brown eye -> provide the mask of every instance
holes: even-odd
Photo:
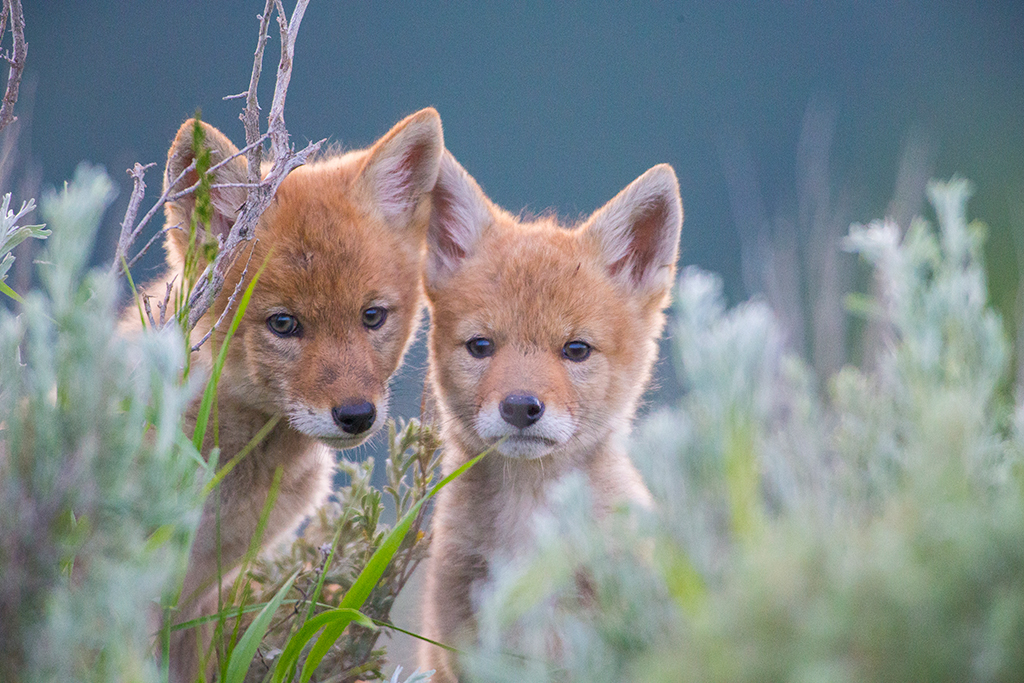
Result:
[[[386,308],[374,306],[366,308],[362,313],[362,321],[365,327],[371,330],[375,330],[381,327],[384,323],[387,317],[388,312]]]
[[[592,349],[590,345],[585,342],[578,340],[573,340],[566,343],[562,349],[562,354],[565,358],[574,362],[581,362],[585,360],[590,356]]]
[[[484,358],[493,355],[494,351],[494,345],[492,341],[487,338],[477,337],[470,340],[466,343],[466,348],[473,357],[478,358]]]
[[[270,330],[278,336],[283,337],[299,336],[301,333],[301,326],[298,320],[294,316],[287,314],[280,313],[269,316],[267,320],[267,325]]]

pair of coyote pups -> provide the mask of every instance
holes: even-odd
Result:
[[[431,317],[429,337],[430,381],[438,400],[444,445],[443,466],[446,473],[498,442],[497,451],[442,491],[434,516],[422,634],[445,644],[472,639],[475,601],[496,559],[515,556],[531,543],[532,513],[544,507],[547,485],[570,472],[584,473],[602,501],[648,501],[647,491],[622,444],[655,358],[677,259],[682,209],[676,176],[668,164],[652,167],[578,227],[567,230],[550,217],[523,223],[493,204],[444,146],[439,115],[429,108],[409,116],[368,149],[325,158],[296,169],[285,180],[258,226],[252,262],[266,264],[228,353],[219,386],[220,452],[238,453],[275,414],[286,418],[226,476],[203,512],[185,578],[178,621],[215,611],[217,566],[230,567],[241,559],[254,533],[276,469],[283,465],[279,494],[263,536],[268,545],[290,532],[329,495],[335,463],[330,448],[350,448],[362,442],[386,421],[389,378],[397,368],[417,326],[424,290]],[[245,160],[241,156],[219,168],[213,182],[211,231],[226,237],[244,200]],[[173,680],[197,678],[200,636],[189,630],[175,632],[172,648]],[[182,126],[168,153],[165,184],[178,177],[193,161],[191,120]],[[446,651],[429,645],[421,651],[420,668],[436,669],[435,681],[457,681],[457,665]],[[186,231],[171,229],[165,238],[171,275],[181,270],[189,240]],[[226,304],[247,259],[239,258],[213,311],[193,333],[202,336]],[[188,196],[166,205],[167,226],[188,226],[196,203]],[[214,164],[238,151],[218,130],[203,124]],[[209,367],[213,344],[206,344],[195,362]],[[185,174],[181,187],[195,183],[195,173]]]

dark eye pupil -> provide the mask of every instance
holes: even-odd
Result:
[[[377,329],[382,326],[387,316],[387,309],[380,307],[369,307],[363,311],[362,316],[363,325],[370,329]]]
[[[588,344],[581,341],[575,340],[566,343],[563,348],[563,355],[570,360],[577,361],[582,361],[589,357],[592,347]]]
[[[493,344],[490,339],[482,338],[475,338],[467,342],[466,346],[471,355],[478,358],[486,357],[492,355],[493,351]]]
[[[280,336],[287,336],[294,335],[297,331],[299,326],[297,319],[293,316],[285,314],[276,314],[267,319],[268,326],[274,333]]]

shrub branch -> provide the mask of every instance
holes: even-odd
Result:
[[[13,112],[14,106],[18,98],[19,87],[27,56],[28,46],[24,36],[25,23],[20,0],[4,0],[3,10],[0,16],[0,34],[2,36],[9,18],[13,40],[12,53],[3,56],[10,66],[6,88],[0,107],[0,131],[17,119]]]
[[[311,143],[297,153],[290,147],[283,112],[292,69],[295,43],[308,0],[298,0],[289,19],[280,0],[267,0],[263,14],[259,16],[260,25],[249,88],[245,94],[246,104],[240,116],[245,130],[246,145],[239,152],[211,167],[208,173],[213,173],[223,165],[244,154],[247,160],[248,176],[246,199],[232,228],[221,244],[217,256],[199,279],[188,301],[187,330],[191,330],[207,312],[222,289],[227,275],[242,243],[252,240],[260,217],[272,201],[280,184],[290,171],[306,162],[310,156],[319,150],[325,140]],[[195,170],[194,162],[167,184],[167,188],[141,220],[136,221],[146,187],[143,174],[153,165],[136,164],[128,172],[134,183],[110,270],[116,273],[125,262],[124,258],[142,231],[164,204],[194,193],[200,182],[183,189],[177,189],[184,177]],[[276,76],[276,85],[266,133],[260,133],[260,110],[257,94],[265,47],[269,36],[271,17],[276,10],[281,39],[281,56]],[[273,164],[266,176],[262,176],[263,144],[270,140]],[[141,253],[129,261],[135,263]],[[9,4],[19,0],[4,0]]]

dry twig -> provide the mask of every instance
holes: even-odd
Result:
[[[1,22],[6,29],[6,20],[10,18],[13,45],[11,54],[3,56],[10,65],[6,89],[0,107],[0,131],[8,125],[18,119],[13,113],[13,109],[18,97],[19,87],[27,56],[28,46],[24,36],[25,23],[20,0],[4,0]],[[0,29],[0,37],[4,31]]]
[[[130,196],[128,207],[122,222],[119,238],[111,268],[111,272],[115,271],[122,262],[127,249],[136,234],[132,229],[137,213],[145,194],[146,185],[144,179],[145,172],[156,164],[151,163],[144,166],[136,162],[133,168],[127,171],[133,180],[133,190]]]
[[[133,267],[138,260],[143,256],[156,241],[158,239],[162,237],[168,232],[172,230],[181,230],[182,228],[181,224],[177,224],[172,226],[167,226],[156,233],[150,238],[144,246],[128,263],[129,270]]]
[[[175,191],[180,182],[196,168],[195,159],[167,185],[163,193],[140,221],[135,223],[138,209],[145,192],[146,185],[139,176],[136,180],[122,224],[117,249],[111,267],[111,272],[116,272],[121,262],[121,257],[125,255],[137,239],[139,235],[165,203],[176,200],[193,193],[199,185],[199,181],[184,189]],[[253,143],[217,163],[210,168],[208,173],[214,173],[223,166],[239,156],[248,153],[251,148],[261,145],[268,137],[265,133]],[[137,166],[127,172],[135,178],[140,169],[142,174],[156,164],[149,164],[144,167]],[[152,240],[129,261],[129,269],[151,245]]]
[[[288,146],[288,134],[284,124],[283,108],[291,73],[295,40],[308,0],[298,0],[289,21],[279,0],[267,0],[264,13],[261,17],[260,31],[245,109],[241,116],[246,133],[249,182],[255,186],[250,188],[244,205],[213,264],[209,266],[199,280],[189,300],[188,329],[192,329],[209,309],[222,288],[234,254],[241,243],[252,239],[260,216],[270,204],[280,184],[290,171],[306,162],[309,156],[319,149],[324,140],[312,143],[296,153]],[[275,5],[279,14],[282,43],[274,97],[268,127],[274,161],[272,168],[265,178],[260,178],[261,146],[252,144],[259,136],[259,110],[256,93],[262,65],[262,57],[268,34],[270,16]]]
[[[298,0],[289,19],[280,0],[266,0],[264,12],[259,16],[260,26],[248,92],[227,98],[246,97],[246,105],[240,116],[245,130],[246,146],[240,151],[210,168],[210,174],[239,155],[246,154],[249,181],[243,184],[217,185],[213,187],[244,187],[248,190],[246,199],[232,228],[221,244],[218,255],[199,278],[188,302],[187,326],[190,331],[207,312],[220,292],[241,243],[252,240],[260,217],[272,201],[280,184],[290,171],[306,162],[323,144],[324,140],[309,144],[299,152],[291,150],[283,113],[293,62],[295,40],[309,0]],[[182,179],[196,167],[194,161],[172,181],[155,204],[136,225],[135,220],[145,189],[143,176],[147,168],[137,164],[129,172],[135,183],[123,222],[111,272],[116,272],[140,233],[163,204],[195,192],[198,182],[184,189],[175,190]],[[257,94],[264,52],[269,35],[270,21],[276,9],[281,39],[281,58],[277,70],[275,90],[266,133],[260,134],[260,111]],[[270,139],[273,164],[265,178],[261,174],[263,143]],[[129,268],[151,244],[152,240],[129,262]],[[240,280],[229,302],[228,310],[242,284]],[[224,318],[225,310],[211,330],[211,334]],[[207,338],[208,334],[192,350],[197,350]]]
[[[249,255],[245,265],[233,292],[220,316],[211,328],[196,344],[191,347],[191,352],[195,352],[199,350],[204,343],[211,337],[214,331],[218,329],[220,325],[234,305],[237,297],[241,291],[245,282],[248,270],[255,248],[259,241],[259,239],[253,240]]]

